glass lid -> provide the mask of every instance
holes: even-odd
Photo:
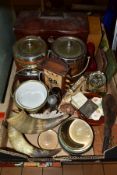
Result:
[[[23,38],[17,41],[15,44],[13,50],[14,48],[14,53],[16,57],[23,57],[24,59],[28,59],[30,57],[34,58],[39,56],[41,55],[45,55],[46,49],[47,51],[47,46],[44,40],[39,37],[35,36],[30,36]]]
[[[69,36],[67,37],[61,37],[55,40],[53,44],[52,48],[54,52],[54,53],[63,58],[70,59],[74,58],[78,58],[80,56],[84,54],[86,54],[86,47],[84,43],[79,38],[73,37],[69,37]]]

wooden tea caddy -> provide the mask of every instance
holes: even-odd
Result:
[[[50,89],[54,87],[59,87],[62,91],[63,92],[67,91],[66,90],[69,86],[70,80],[69,82],[68,76],[69,68],[68,66],[63,60],[59,59],[51,58],[47,58],[49,59],[44,60],[41,65],[43,69],[44,75],[44,79],[45,83]]]

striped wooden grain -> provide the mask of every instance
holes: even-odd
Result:
[[[62,168],[60,166],[59,168],[57,167],[58,168],[52,167],[46,167],[48,168],[43,168],[43,175],[62,175]]]
[[[24,167],[22,171],[22,175],[42,175],[42,168],[36,167]]]
[[[117,162],[106,162],[102,163],[98,162],[83,162],[85,163],[80,163],[72,165],[64,165],[60,167],[49,167],[45,168],[35,167],[6,167],[0,168],[0,175],[116,175],[117,173]]]
[[[1,175],[21,175],[22,171],[22,168],[20,167],[5,167],[1,169]]]
[[[108,163],[104,163],[103,168],[104,166],[104,175],[117,175],[117,162],[110,162]]]
[[[83,164],[83,175],[103,175],[104,174],[103,169],[103,167],[101,163],[92,163],[88,164]]]
[[[79,165],[64,165],[63,168],[63,175],[83,175],[82,164],[77,164]]]

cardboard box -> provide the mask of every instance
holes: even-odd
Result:
[[[3,103],[0,103],[0,118],[5,117],[9,104],[9,102],[12,92],[12,87],[14,79],[16,72],[15,62],[14,64],[13,62],[11,73],[8,81],[8,85],[7,90],[5,95],[5,99]]]
[[[0,161],[11,162],[70,162],[72,163],[81,161],[85,161],[104,160],[116,160],[117,156],[116,154],[117,146],[116,131],[117,133],[117,121],[115,125],[114,124],[113,132],[112,132],[114,137],[113,142],[112,149],[108,150],[104,155],[102,152],[103,138],[103,134],[104,124],[102,124],[98,126],[93,126],[94,136],[95,134],[93,145],[91,149],[85,153],[77,155],[70,155],[67,153],[62,149],[62,150],[58,155],[51,158],[50,157],[44,158],[38,157],[36,158],[30,157],[22,153],[17,152],[13,149],[8,140],[7,133],[7,129],[3,124],[3,130],[6,134],[5,133],[6,136],[1,138],[3,142],[0,142],[3,144],[4,142],[4,150],[2,146],[0,146]],[[10,94],[12,87],[14,78],[14,74],[16,70],[15,67],[14,63],[13,65],[12,72],[9,81],[7,96],[7,101],[5,105],[6,113],[7,114],[6,117],[8,117],[10,110],[7,109],[13,109],[12,108],[12,104],[10,100]],[[108,86],[108,92],[114,94],[112,95],[117,96],[117,91],[116,84],[114,79],[114,77]],[[28,138],[29,142],[38,147],[37,142],[37,134],[32,135],[29,134],[25,136]],[[114,155],[113,152],[113,148],[114,150]]]
[[[2,129],[1,133],[4,133],[3,135],[1,135],[0,155],[0,162],[4,161],[7,162],[69,162],[73,163],[74,162],[84,161],[111,160],[117,160],[117,141],[116,137],[117,129],[117,122],[116,122],[113,129],[112,133],[114,137],[113,138],[113,142],[112,149],[108,150],[105,154],[102,153],[103,137],[103,135],[104,123],[98,126],[93,126],[94,136],[95,134],[93,145],[90,150],[89,150],[85,153],[77,155],[71,155],[67,153],[62,149],[60,153],[56,156],[52,157],[40,158],[42,157],[30,157],[22,153],[16,152],[17,151],[13,149],[8,140],[7,133],[8,133],[7,129],[8,128],[4,126],[6,125],[2,125]],[[7,118],[12,109],[12,101],[13,101],[11,96],[12,88],[15,76],[16,70],[15,63],[14,63],[12,68],[11,75],[9,80],[8,87],[4,104],[0,104],[0,111],[3,112],[5,113],[4,121],[6,116]],[[108,85],[108,93],[112,93],[116,98],[117,95],[117,88],[116,83],[114,77],[111,82]],[[30,142],[34,145],[38,147],[37,142],[37,135],[28,134],[26,136]],[[92,33],[92,37],[94,35],[96,38],[97,34],[98,33]],[[101,65],[101,60],[100,62],[97,56],[96,58],[96,62],[97,60]],[[101,71],[103,67],[103,58],[102,60],[102,66],[100,67]],[[90,33],[89,37],[90,36],[91,36],[91,28]],[[98,21],[99,23],[99,19],[98,17]],[[102,54],[98,55],[101,56],[101,55]],[[4,135],[4,134],[5,134],[5,138]]]
[[[88,17],[89,25],[89,33],[88,37],[87,42],[93,42],[95,46],[95,54],[96,54],[100,44],[102,37],[102,31],[101,27],[100,18],[97,16],[90,16]]]

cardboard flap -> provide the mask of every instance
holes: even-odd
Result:
[[[110,49],[106,52],[107,62],[107,67],[105,71],[106,77],[107,77],[107,81],[110,82],[113,76],[117,71],[117,62],[115,58],[115,56],[112,50]]]
[[[105,159],[108,160],[117,160],[117,146],[116,146],[114,147],[113,147],[105,151],[104,156],[105,154]]]
[[[3,161],[8,162],[6,161],[11,162],[26,162],[28,159],[28,157],[22,154],[16,152],[12,152],[9,148],[9,150],[0,149],[0,161]]]

